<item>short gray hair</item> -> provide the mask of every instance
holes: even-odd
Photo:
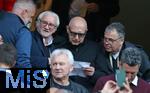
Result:
[[[142,59],[140,50],[139,50],[135,47],[129,47],[125,49],[122,51],[122,52],[120,60],[122,64],[125,63],[129,65],[130,66],[141,65]]]
[[[52,16],[56,18],[56,26],[58,27],[60,23],[59,17],[55,12],[49,11],[45,11],[41,13],[40,13],[37,19],[37,21],[41,20],[43,18],[41,17],[48,16]]]
[[[16,11],[18,9],[26,9],[30,11],[32,9],[36,9],[36,5],[34,4],[32,0],[17,0],[14,5],[13,7],[13,11]]]
[[[5,43],[1,45],[0,46],[0,64],[3,64],[9,66],[10,68],[14,66],[16,62],[17,53],[16,48],[11,44]]]
[[[125,29],[124,25],[119,22],[114,22],[112,23],[106,27],[105,32],[110,32],[114,30],[114,28],[117,32],[120,38],[125,38]]]
[[[61,48],[62,49],[56,49],[52,52],[51,57],[51,61],[56,57],[60,55],[66,55],[67,56],[70,63],[71,64],[73,65],[74,61],[74,59],[73,55],[70,50]]]

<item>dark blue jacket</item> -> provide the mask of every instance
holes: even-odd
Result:
[[[22,68],[29,68],[31,67],[30,60],[30,51],[32,39],[31,34],[29,30],[24,24],[24,23],[19,17],[14,14],[5,12],[4,11],[0,11],[0,33],[2,36],[4,40],[4,42],[9,43],[11,43],[16,47],[17,51],[17,62],[15,66],[15,67]]]
[[[44,46],[43,41],[43,39],[41,35],[36,31],[32,32],[32,37],[33,37],[32,41],[31,56],[31,61],[32,67],[37,68],[46,68],[48,65],[48,58],[50,57],[50,53],[48,47]],[[51,49],[52,47],[51,53],[54,49],[58,48],[62,48],[60,47],[64,46],[65,42],[64,38],[63,38],[59,36],[54,36],[54,39],[52,44],[51,45]]]

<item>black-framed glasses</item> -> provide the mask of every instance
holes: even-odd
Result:
[[[122,38],[120,37],[116,39],[108,38],[104,37],[103,40],[104,42],[108,42],[113,43]]]
[[[54,29],[58,27],[54,24],[53,23],[49,23],[49,22],[43,20],[39,20],[42,25],[43,23],[43,26],[47,26],[47,24],[49,28],[53,28]]]
[[[83,33],[72,32],[69,27],[69,32],[72,37],[75,37],[77,34],[79,37],[83,37],[87,34],[85,33],[87,32]]]

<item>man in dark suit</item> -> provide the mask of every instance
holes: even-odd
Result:
[[[142,55],[142,60],[140,68],[138,74],[138,76],[143,78],[144,80],[149,81],[150,79],[150,63],[149,59],[147,55],[143,49],[143,48],[132,43],[125,41],[125,30],[124,26],[120,23],[116,22],[117,23],[113,23],[108,26],[105,31],[104,35],[103,44],[102,42],[100,46],[101,50],[101,53],[99,58],[100,62],[98,62],[96,68],[101,68],[95,72],[95,79],[102,76],[108,75],[114,73],[117,68],[118,70],[118,63],[120,59],[120,57],[122,54],[122,50],[123,50],[129,47],[135,47],[139,49]]]
[[[16,47],[17,51],[17,60],[15,67],[22,68],[31,68],[30,59],[30,55],[31,45],[32,39],[31,34],[28,28],[27,27],[31,22],[32,18],[35,13],[35,6],[31,0],[27,1],[23,0],[17,0],[15,3],[13,8],[12,13],[8,13],[1,10],[0,11],[0,34],[2,35],[4,42],[10,43],[14,45]]]
[[[31,56],[31,63],[34,68],[44,68],[49,67],[48,65],[51,53],[54,49],[62,47],[65,41],[63,38],[55,35],[53,34],[56,32],[57,28],[59,25],[59,18],[57,14],[51,11],[45,11],[41,13],[40,13],[37,19],[36,24],[36,31],[32,32],[32,37],[33,37],[32,41]]]

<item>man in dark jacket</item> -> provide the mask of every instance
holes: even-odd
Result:
[[[139,49],[134,47],[129,47],[125,49],[122,52],[122,54],[120,58],[119,65],[119,69],[124,69],[125,73],[125,77],[126,77],[129,83],[130,88],[132,89],[133,93],[149,93],[150,91],[150,84],[149,86],[148,82],[145,81],[139,77],[137,75],[138,72],[142,63],[142,55]],[[109,80],[113,80],[113,81],[117,82],[117,80],[118,80],[114,74],[112,75],[110,75],[99,78],[97,82],[93,91],[93,93],[95,93],[103,88],[104,84]],[[127,92],[114,92],[117,93],[129,93]],[[120,89],[122,88],[120,87],[119,87]]]
[[[57,14],[51,11],[45,11],[41,13],[40,13],[37,19],[36,24],[36,31],[32,32],[32,37],[33,37],[32,41],[31,56],[31,63],[34,68],[44,68],[49,67],[48,65],[50,56],[52,51],[57,48],[58,48],[62,47],[65,41],[62,37],[54,35],[55,31],[56,33],[57,28],[59,25],[59,18]]]
[[[123,50],[129,47],[134,47],[139,48],[140,51],[142,55],[142,60],[140,68],[138,74],[138,76],[143,78],[145,80],[149,82],[150,78],[150,63],[149,59],[147,55],[141,46],[133,44],[134,43],[126,42],[125,39],[125,30],[124,26],[120,23],[116,22],[117,23],[113,23],[108,26],[105,31],[104,36],[103,43],[100,44],[101,52],[100,50],[101,54],[99,58],[100,61],[96,64],[100,64],[95,68],[101,68],[99,72],[98,70],[95,72],[95,76],[94,77],[97,81],[97,78],[103,76],[108,75],[114,73],[117,68],[118,70],[118,63]]]
[[[88,39],[85,39],[86,34],[88,30],[87,28],[87,24],[84,18],[80,17],[75,17],[71,19],[68,26],[67,25],[68,41],[66,44],[66,48],[70,50],[73,54],[75,59],[76,62],[77,60],[77,63],[82,62],[80,63],[84,62],[88,64],[90,64],[90,66],[89,67],[83,66],[83,71],[85,75],[85,77],[79,76],[71,76],[71,79],[76,82],[84,86],[88,89],[89,89],[89,91],[92,89],[95,84],[92,83],[91,78],[92,78],[95,71],[95,66],[96,64],[94,63],[99,62],[98,60],[99,50],[100,52],[98,44],[96,42],[87,40]]]

